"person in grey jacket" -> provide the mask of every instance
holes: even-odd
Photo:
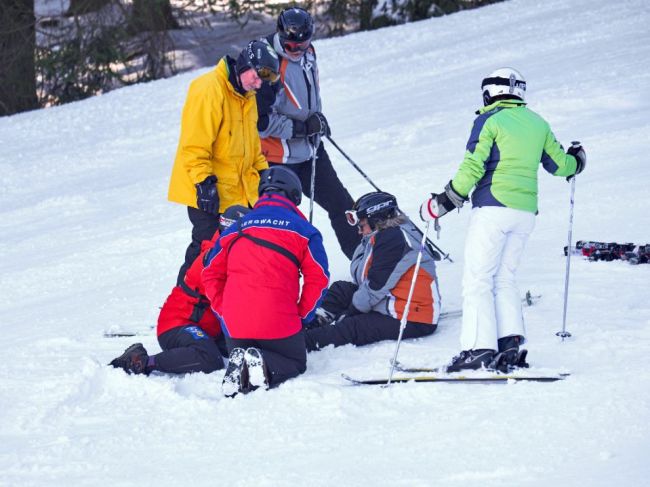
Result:
[[[372,192],[361,197],[347,214],[349,223],[358,227],[362,240],[355,251],[351,264],[351,273],[354,282],[340,281],[334,282],[328,290],[314,320],[304,324],[308,351],[318,350],[328,345],[340,346],[345,344],[364,345],[380,341],[397,339],[409,292],[420,246],[421,234],[417,232],[413,223],[399,210],[396,199],[393,195],[381,192]],[[416,338],[432,334],[436,329],[440,313],[440,297],[434,259],[429,250],[424,250],[411,302],[403,338]]]
[[[354,201],[339,179],[323,146],[322,138],[330,135],[330,128],[322,111],[316,54],[311,42],[314,31],[314,24],[311,15],[303,9],[295,7],[286,9],[278,17],[277,32],[263,39],[276,50],[280,58],[280,82],[274,85],[266,83],[257,91],[258,129],[261,139],[262,151],[270,166],[284,164],[295,172],[301,180],[304,194],[311,198],[311,184],[312,158],[316,157],[314,201],[327,212],[341,249],[349,259],[361,239],[357,232],[345,222],[345,211],[351,208]]]

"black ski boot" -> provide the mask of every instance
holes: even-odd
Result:
[[[246,349],[244,357],[245,365],[248,372],[248,386],[247,390],[242,390],[243,393],[247,393],[261,387],[265,389],[269,389],[269,378],[268,371],[261,352],[258,348],[252,347]]]
[[[492,367],[501,372],[506,373],[517,368],[528,368],[529,364],[526,362],[527,350],[523,349],[519,351],[519,344],[523,341],[523,337],[519,335],[515,335],[513,336],[503,337],[498,340],[499,353],[495,355]]]
[[[147,367],[149,357],[147,352],[141,343],[136,343],[127,348],[122,355],[112,360],[109,364],[115,368],[121,368],[129,374],[143,374],[148,375],[150,372]]]
[[[247,372],[245,369],[244,357],[245,353],[244,349],[237,347],[232,349],[229,355],[229,360],[222,383],[222,393],[227,397],[233,397],[242,391],[242,387],[248,388]]]
[[[461,351],[460,354],[454,357],[449,365],[447,365],[445,371],[448,372],[458,372],[462,370],[475,370],[483,368],[489,368],[495,356],[495,351],[491,349],[479,349],[477,350],[469,350]]]

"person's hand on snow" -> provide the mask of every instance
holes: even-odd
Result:
[[[461,208],[467,199],[456,192],[453,187],[451,181],[445,186],[444,192],[439,194],[431,193],[431,197],[424,201],[420,207],[420,216],[422,220],[426,222],[434,220],[441,217],[450,211],[456,208]]]

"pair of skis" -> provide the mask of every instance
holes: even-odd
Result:
[[[527,369],[520,369],[507,373],[489,370],[479,370],[462,373],[446,374],[442,368],[412,367],[406,367],[397,362],[394,369],[404,374],[429,374],[427,375],[399,375],[392,378],[391,383],[424,382],[451,383],[459,383],[502,384],[512,382],[554,382],[563,380],[571,374],[567,373],[539,374]],[[346,374],[341,374],[344,379],[354,385],[388,385],[388,378],[381,378],[361,379],[352,377]]]

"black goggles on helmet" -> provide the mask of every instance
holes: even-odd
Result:
[[[508,79],[504,78],[496,77],[486,78],[482,80],[481,89],[483,89],[486,85],[490,85],[509,86],[513,88],[519,88],[525,91],[526,89],[526,82],[521,80],[517,80],[513,78]]]
[[[256,68],[256,72],[259,77],[263,80],[273,84],[277,82],[280,78],[280,74],[272,69],[265,66],[261,66],[263,67]]]

